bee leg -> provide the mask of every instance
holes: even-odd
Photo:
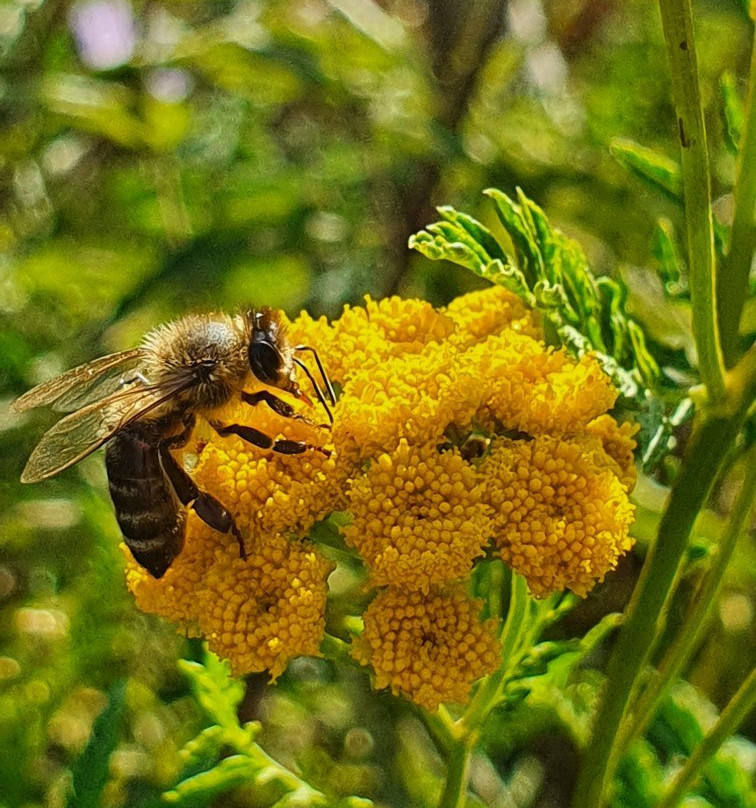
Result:
[[[332,454],[328,449],[301,441],[296,441],[284,439],[274,440],[269,436],[253,427],[234,424],[226,425],[210,422],[214,430],[221,436],[235,435],[256,446],[263,449],[269,449],[275,452],[288,455],[301,454],[308,450],[318,451],[328,457]]]
[[[192,508],[200,519],[210,527],[219,532],[225,534],[231,533],[236,539],[240,549],[240,556],[244,560],[247,556],[243,538],[232,516],[226,508],[210,494],[199,489],[191,477],[180,465],[172,455],[168,447],[168,442],[180,437],[179,435],[162,442],[158,450],[162,470],[169,481],[178,499],[184,506]],[[186,432],[192,431],[190,426]]]
[[[306,417],[295,412],[292,406],[269,391],[263,390],[254,393],[242,392],[241,397],[244,402],[253,406],[262,402],[268,405],[276,413],[284,417],[307,421]]]
[[[168,448],[183,448],[188,442],[196,422],[196,418],[194,414],[185,415],[182,421],[184,429],[179,433],[165,438],[161,441],[161,446]]]
[[[316,426],[319,428],[330,429],[330,424],[316,424],[313,420],[302,414],[296,413],[292,406],[272,393],[266,390],[262,390],[254,393],[242,392],[241,397],[244,402],[254,406],[263,402],[275,412],[284,417],[302,421],[310,425]]]

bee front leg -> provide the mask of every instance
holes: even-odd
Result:
[[[304,442],[284,439],[275,440],[261,431],[249,426],[235,424],[223,425],[216,422],[209,422],[213,429],[221,436],[235,435],[257,447],[288,455],[301,454],[308,450],[312,450],[320,452],[329,458],[331,452],[325,448]]]
[[[330,424],[317,424],[305,415],[296,412],[292,406],[288,403],[274,394],[266,390],[262,390],[254,393],[249,393],[245,391],[241,393],[241,399],[246,403],[252,406],[255,406],[260,403],[264,403],[272,410],[283,417],[302,421],[310,425],[328,429],[330,428]]]
[[[278,414],[284,417],[298,419],[307,420],[304,416],[296,414],[292,406],[274,394],[266,390],[262,390],[254,393],[242,392],[241,397],[244,402],[252,406],[255,406],[260,403],[264,403],[271,409]]]
[[[215,497],[199,489],[191,477],[179,464],[169,451],[169,444],[183,437],[183,433],[166,440],[159,447],[159,457],[162,470],[172,487],[178,499],[184,506],[192,508],[200,519],[213,529],[224,534],[230,533],[236,538],[242,559],[246,559],[247,556],[243,538],[231,514]],[[191,432],[191,426],[186,431]]]

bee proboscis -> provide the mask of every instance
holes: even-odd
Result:
[[[156,578],[162,577],[183,547],[186,510],[190,506],[201,519],[217,531],[235,536],[244,557],[244,542],[232,516],[216,498],[199,488],[171,452],[188,443],[198,415],[208,414],[237,396],[250,405],[266,405],[282,416],[302,418],[287,401],[265,388],[249,393],[244,388],[252,379],[310,402],[297,383],[297,368],[304,372],[332,424],[330,405],[335,403],[335,395],[316,351],[308,346],[292,346],[287,339],[279,312],[266,308],[236,315],[216,314],[190,315],[148,332],[139,347],[105,356],[77,367],[30,390],[14,402],[13,409],[23,411],[45,404],[67,414],[44,435],[30,457],[21,478],[26,483],[42,481],[73,465],[106,443],[106,469],[117,520],[133,557]],[[235,435],[259,448],[285,454],[327,450],[307,442],[273,438],[250,425],[220,423],[210,418],[208,422],[219,435]],[[296,353],[311,351],[319,371],[321,384]]]

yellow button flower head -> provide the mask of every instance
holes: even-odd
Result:
[[[628,422],[619,425],[609,414],[604,414],[593,420],[586,426],[586,434],[596,437],[601,441],[604,450],[613,463],[614,468],[625,488],[630,493],[634,489],[637,477],[637,473],[634,461],[634,450],[638,447],[634,437],[640,429],[640,425]]]
[[[381,452],[394,450],[402,437],[414,443],[442,436],[446,427],[454,417],[452,406],[441,393],[442,386],[448,387],[454,360],[454,351],[451,345],[434,343],[427,346],[421,353],[392,358],[368,370],[357,373],[346,383],[339,403],[338,418],[333,430],[333,441],[339,453],[349,455],[355,454],[364,459]],[[476,409],[474,403],[469,411]]]
[[[238,526],[251,542],[280,531],[303,537],[316,521],[343,506],[345,481],[354,467],[337,461],[336,457],[313,448],[300,455],[286,455],[255,447],[235,436],[210,436],[194,475],[199,486],[211,491],[236,518]],[[303,440],[319,447],[328,439],[328,432],[301,421],[280,416],[263,403],[253,408],[244,404],[233,404],[223,408],[217,419],[224,423],[249,423],[272,438]],[[307,417],[326,417],[318,410],[297,406]]]
[[[594,438],[561,438],[541,436],[531,440],[498,440],[480,468],[486,500],[494,509],[495,540],[503,559],[517,572],[526,578],[532,594],[539,598],[567,587],[582,597],[616,565],[619,558],[629,550],[633,543],[627,534],[635,512],[624,487],[612,469],[598,440]]]
[[[371,665],[375,673],[375,688],[390,687],[393,694],[401,694],[430,711],[436,711],[442,702],[463,702],[467,699],[471,685],[478,679],[496,670],[499,664],[500,645],[495,633],[495,620],[479,621],[481,602],[469,599],[460,585],[425,593],[390,588],[380,593],[364,613],[364,632],[353,641],[352,656],[362,664]]]
[[[328,371],[332,378],[341,383],[360,373],[373,369],[390,357],[420,353],[426,344],[443,340],[451,334],[454,328],[452,320],[425,301],[392,297],[376,301],[367,296],[365,307],[346,307],[340,318],[328,330],[323,320],[314,321],[307,316],[301,316],[292,322],[289,331],[294,339],[318,346],[319,351],[327,357]]]
[[[280,536],[272,536],[250,548],[248,559],[242,559],[230,548],[219,550],[198,594],[198,624],[212,651],[230,660],[232,670],[237,674],[268,670],[274,679],[283,672],[289,660],[297,655],[318,655],[324,629],[324,617],[327,593],[326,578],[334,567],[311,546],[290,541]]]
[[[350,510],[354,520],[343,531],[347,543],[357,549],[370,571],[372,583],[428,592],[431,586],[461,578],[470,572],[474,558],[483,554],[491,532],[489,510],[481,501],[481,487],[477,482],[475,469],[461,457],[458,450],[439,451],[434,443],[412,446],[403,438],[395,451],[382,454],[372,463],[366,474],[353,482],[349,492]]]
[[[537,314],[526,306],[518,296],[500,286],[491,286],[487,288],[460,296],[453,301],[443,310],[454,322],[456,330],[453,340],[461,347],[468,347],[487,336],[499,334],[505,330],[539,339],[543,336]]]
[[[586,354],[576,362],[563,350],[548,349],[529,337],[505,333],[488,339],[468,352],[469,359],[489,381],[489,391],[480,415],[482,422],[492,429],[515,429],[531,435],[567,433],[581,431],[589,421],[613,406],[618,394],[596,359]]]

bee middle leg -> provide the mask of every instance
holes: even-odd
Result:
[[[169,447],[182,439],[187,440],[187,433],[191,432],[190,425],[185,431],[162,442],[158,450],[162,470],[169,481],[179,501],[186,507],[191,507],[200,519],[213,529],[224,534],[232,534],[238,543],[241,557],[244,560],[247,556],[243,538],[230,512],[213,496],[198,488],[191,476],[185,471],[171,453]]]
[[[300,454],[310,450],[318,451],[330,458],[331,453],[328,449],[302,441],[283,439],[275,440],[261,431],[250,426],[234,424],[224,425],[214,422],[209,422],[213,429],[221,436],[235,435],[257,447],[288,455]]]

